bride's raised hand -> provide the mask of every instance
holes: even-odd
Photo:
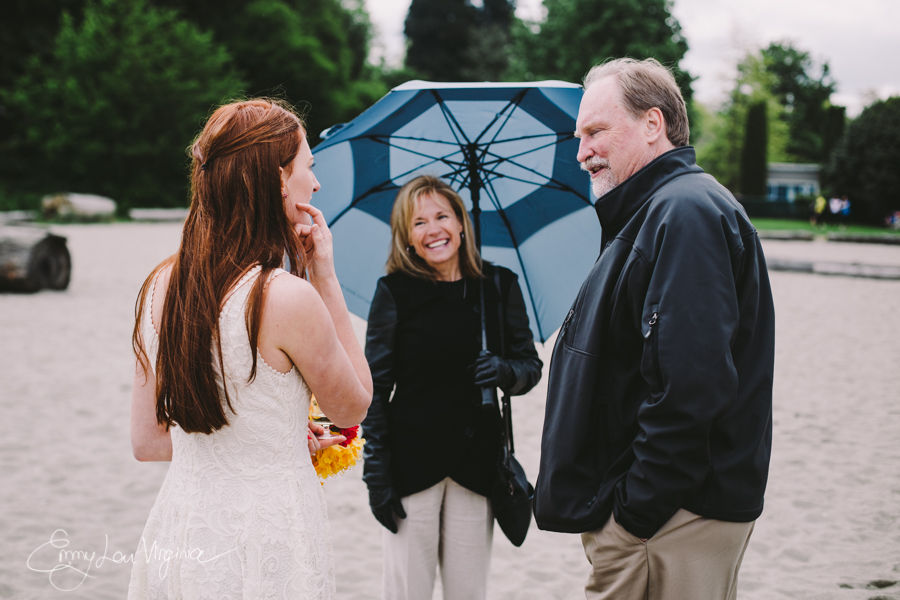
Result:
[[[333,256],[332,235],[322,212],[311,204],[295,203],[297,210],[309,214],[312,220],[312,224],[297,224],[295,228],[309,260],[307,266],[310,283],[316,283],[335,276]]]

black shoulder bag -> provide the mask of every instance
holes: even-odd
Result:
[[[534,488],[527,478],[523,468],[515,457],[512,426],[511,407],[509,397],[504,393],[502,399],[501,415],[502,426],[501,431],[502,445],[498,462],[498,471],[490,498],[493,514],[501,529],[513,545],[520,547],[524,541],[531,523]],[[501,357],[505,357],[504,325],[502,294],[500,286],[499,273],[495,268],[494,279],[500,299],[498,303]]]

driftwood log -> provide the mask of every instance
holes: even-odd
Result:
[[[22,225],[0,225],[0,289],[13,291],[34,292],[44,289],[65,290],[69,285],[71,270],[71,259],[66,244],[66,238],[53,234],[42,228]]]
[[[42,211],[45,218],[80,221],[101,221],[114,219],[116,209],[116,202],[111,199],[96,195],[73,193],[61,193],[47,196],[42,199]]]

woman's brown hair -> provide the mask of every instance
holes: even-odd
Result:
[[[290,173],[291,164],[298,152],[305,132],[300,118],[287,106],[265,98],[223,105],[214,112],[188,151],[193,159],[191,178],[191,203],[178,252],[156,267],[143,284],[136,303],[133,348],[146,377],[150,361],[139,331],[148,292],[158,272],[171,263],[172,269],[159,324],[159,344],[155,367],[158,423],[167,427],[176,424],[186,432],[210,434],[229,423],[220,395],[212,355],[214,348],[225,379],[218,321],[226,296],[240,278],[257,264],[263,268],[251,291],[245,316],[252,353],[251,382],[256,374],[258,341],[268,274],[283,264],[285,255],[292,257],[290,271],[299,277],[305,272],[306,256],[285,211],[279,167]],[[234,412],[227,389],[224,385],[227,409]]]
[[[391,217],[392,244],[386,268],[388,273],[403,272],[416,277],[433,280],[437,280],[437,273],[420,257],[411,251],[410,235],[413,219],[418,201],[422,196],[438,194],[446,199],[463,227],[463,238],[459,250],[459,267],[463,278],[482,278],[482,261],[474,240],[474,229],[462,199],[450,186],[438,178],[430,175],[422,175],[411,180],[401,187],[393,206]]]

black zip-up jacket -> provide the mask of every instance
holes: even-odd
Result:
[[[696,165],[693,147],[681,147],[661,155],[597,202],[596,209],[603,228],[604,246],[558,335],[551,362],[541,458],[534,508],[539,528],[564,532],[586,532],[602,527],[613,510],[616,521],[636,537],[651,538],[679,508],[722,521],[749,522],[761,515],[771,449],[774,352],[774,308],[765,262],[758,236],[741,206],[728,191]]]
[[[475,386],[472,366],[481,348],[479,281],[470,279],[453,283],[437,283],[396,272],[380,279],[370,308],[365,352],[373,378],[374,397],[362,426],[366,442],[363,480],[370,486],[392,486],[401,497],[422,491],[448,477],[471,491],[488,496],[496,475],[501,439],[499,412],[482,409],[480,388]],[[504,391],[509,395],[522,395],[534,387],[541,377],[542,364],[534,346],[524,300],[515,274],[508,269],[484,263],[484,276],[488,350],[505,357],[516,376],[513,385]],[[502,303],[504,350],[500,344],[498,303]],[[495,269],[499,276],[500,290],[495,284]]]

